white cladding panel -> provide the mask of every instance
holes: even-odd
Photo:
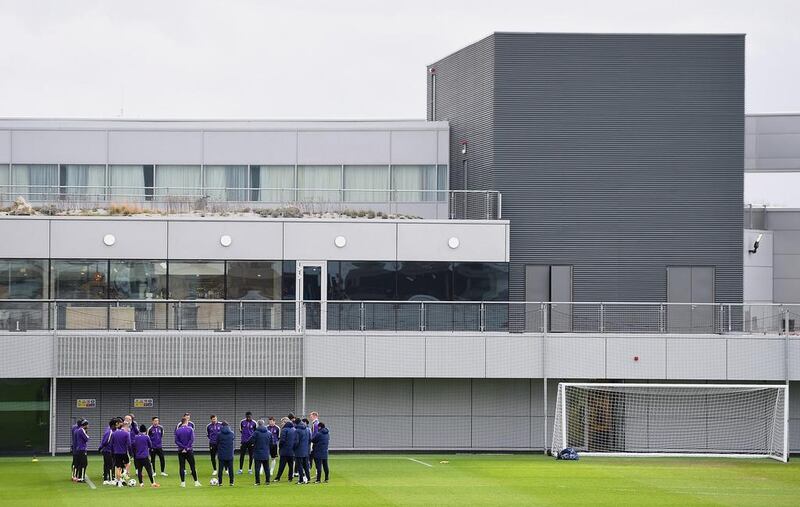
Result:
[[[278,221],[212,221],[172,221],[169,225],[169,235],[168,254],[170,259],[205,259],[278,260],[283,259],[283,223]],[[231,244],[226,247],[221,243],[222,236],[230,236]]]
[[[399,223],[397,236],[398,248],[397,254],[399,260],[420,261],[469,261],[508,262],[508,252],[506,246],[506,227],[502,224],[487,224],[483,223],[469,224],[429,224]],[[457,241],[451,242],[452,237]]]
[[[98,220],[77,219],[73,220],[52,220],[50,228],[50,252],[52,258],[147,259],[158,260],[167,258],[167,223],[162,221],[96,219]],[[113,245],[106,245],[103,238],[108,234],[114,235]]]
[[[395,260],[397,253],[396,224],[377,221],[357,223],[331,220],[327,222],[296,222],[286,221],[285,226],[285,243],[284,258],[298,260]],[[335,240],[340,236],[345,239],[345,246],[336,247]]]
[[[203,141],[202,132],[198,131],[110,131],[108,135],[109,164],[203,164]]]
[[[11,135],[10,131],[0,131],[0,164],[7,164],[11,162]]]
[[[438,164],[449,164],[449,154],[450,136],[449,131],[438,131]]]
[[[212,131],[204,133],[204,141],[205,163],[209,165],[241,165],[245,164],[262,165],[295,165],[297,158],[297,131]]]
[[[437,160],[438,139],[437,132],[428,130],[429,131],[395,131],[391,133],[391,163],[396,165],[403,164],[435,164]]]
[[[0,258],[49,258],[49,221],[44,220],[10,219],[0,219]]]
[[[302,165],[353,164],[390,164],[390,131],[333,131],[299,132],[298,137],[298,164]]]
[[[102,131],[37,130],[26,131],[14,131],[12,137],[12,148],[13,162],[20,164],[34,164],[39,163],[52,164],[56,163],[65,164],[105,164],[107,159],[106,146],[106,132]]]

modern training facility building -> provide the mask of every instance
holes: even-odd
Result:
[[[362,450],[542,450],[550,445],[558,381],[789,383],[792,401],[800,375],[799,302],[764,296],[765,267],[787,266],[766,226],[744,223],[743,188],[745,165],[744,36],[495,33],[428,66],[428,119],[413,121],[176,121],[32,119],[0,119],[0,387],[0,408],[26,436],[2,441],[1,452],[61,452],[69,449],[71,421],[84,416],[97,428],[116,415],[134,412],[140,424],[158,415],[166,427],[188,410],[199,423],[213,413],[226,420],[317,411],[331,430],[331,448]],[[789,447],[800,450],[800,403],[793,404]],[[787,243],[798,245],[797,226]]]

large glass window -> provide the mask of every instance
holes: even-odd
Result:
[[[205,193],[215,200],[220,201],[244,201],[248,200],[249,179],[249,168],[245,165],[238,165],[234,166],[207,166],[204,168],[205,186]]]
[[[164,299],[167,294],[167,261],[135,260],[110,260],[110,275],[109,298],[114,299]]]
[[[0,259],[0,299],[43,299],[48,297],[48,277],[47,260],[36,260],[32,259],[14,260]]]
[[[398,192],[394,192],[395,200],[403,202],[428,201],[436,200],[436,193],[438,176],[437,173],[437,167],[433,165],[400,165],[391,167],[392,177],[392,189]]]
[[[444,262],[399,262],[398,275],[397,299],[403,301],[452,301],[452,268],[450,263]]]
[[[46,201],[55,199],[58,195],[59,177],[58,165],[54,164],[39,164],[37,165],[14,165],[12,168],[12,177],[14,188],[12,193],[16,195],[21,195],[30,201]]]
[[[388,200],[389,178],[389,166],[363,166],[344,166],[344,175],[345,200],[351,202],[383,202]]]
[[[394,300],[396,284],[396,263],[392,261],[329,261],[328,266],[328,299],[333,300]]]
[[[227,299],[266,300],[278,300],[282,299],[283,266],[281,261],[227,261]]]
[[[56,299],[107,299],[108,260],[53,260],[51,264],[52,297]]]
[[[7,431],[0,434],[0,454],[24,454],[28,456],[49,451],[49,439],[50,379],[1,379],[0,384],[0,392],[2,392],[2,401],[0,401],[0,412],[5,421],[14,421],[14,431]]]
[[[61,170],[62,174],[61,181],[65,188],[65,193],[69,195],[82,195],[96,199],[105,195],[105,165],[62,165]]]
[[[225,295],[224,279],[225,272],[224,261],[204,262],[197,261],[191,262],[181,262],[170,262],[168,271],[169,281],[169,291],[171,299],[223,299]]]
[[[263,202],[282,203],[291,202],[296,200],[294,188],[297,186],[295,182],[295,166],[258,166],[256,173],[258,180],[254,187],[260,189],[256,199]]]
[[[146,195],[152,195],[153,177],[153,166],[135,165],[111,165],[109,171],[109,183],[111,196],[123,202],[133,202],[142,201]]]
[[[299,191],[298,200],[305,202],[335,202],[341,200],[342,169],[341,166],[299,166],[297,177]]]
[[[508,263],[472,262],[453,264],[453,278],[454,300],[459,301],[508,301],[509,270]]]
[[[192,165],[157,165],[155,168],[155,179],[156,195],[165,196],[188,196],[201,194],[201,170],[200,166]]]

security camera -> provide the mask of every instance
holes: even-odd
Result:
[[[759,247],[760,242],[763,236],[763,233],[759,233],[754,243],[753,244],[753,248],[749,250],[748,249],[748,253],[755,254],[757,251]]]

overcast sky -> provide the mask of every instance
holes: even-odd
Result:
[[[425,118],[425,65],[494,31],[746,33],[746,112],[800,112],[800,0],[664,0],[660,1],[632,0],[573,1],[567,0],[404,0],[400,1],[314,0],[297,1],[213,0],[0,0],[0,117],[247,118],[365,118]]]

